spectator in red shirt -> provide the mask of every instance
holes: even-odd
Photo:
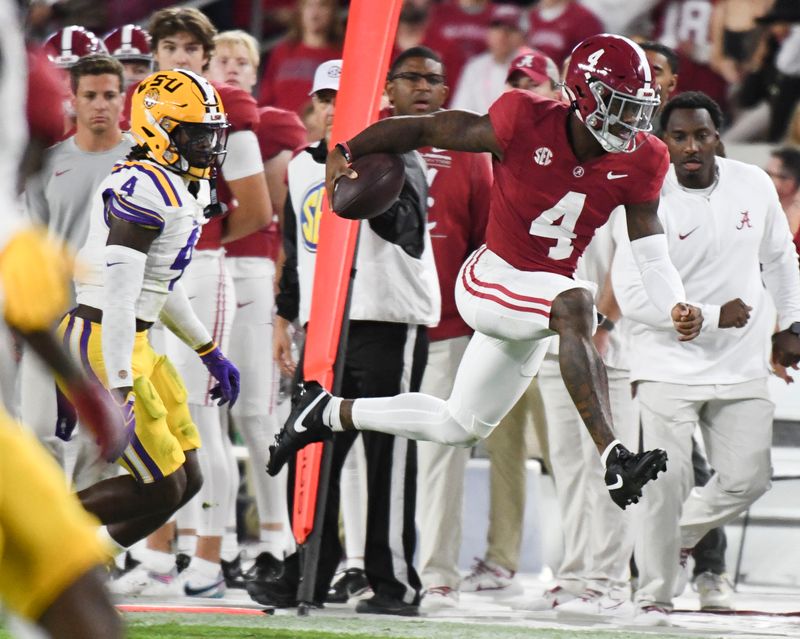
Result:
[[[541,0],[530,12],[530,28],[527,45],[546,54],[560,67],[575,46],[587,37],[603,32],[603,25],[593,13],[573,0]]]
[[[300,0],[287,36],[273,49],[261,80],[258,102],[260,106],[270,106],[302,113],[310,99],[309,95],[315,70],[323,61],[341,58],[343,26],[338,14],[339,6],[337,0]]]
[[[486,33],[488,29],[492,12],[492,7],[489,0],[446,0],[442,4],[434,5],[431,11],[431,26],[428,34],[433,41],[444,40],[452,42],[459,46],[465,60],[486,51]],[[450,79],[450,85],[454,86],[454,78],[451,74]]]

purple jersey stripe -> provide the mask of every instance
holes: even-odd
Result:
[[[69,314],[69,321],[65,330],[63,339],[63,343],[67,348],[69,350],[70,341],[75,321],[74,308]]]
[[[131,446],[148,469],[155,480],[163,479],[164,475],[160,470],[155,462],[146,451],[138,437],[138,435],[134,432],[131,442]]]
[[[141,475],[136,468],[129,458],[126,453],[123,452],[122,459],[127,465],[129,469],[138,483],[144,483]]]
[[[163,230],[165,223],[164,219],[157,213],[136,207],[131,206],[113,192],[107,200],[106,210],[118,218],[131,223],[159,230]]]
[[[162,170],[152,166],[135,163],[130,163],[124,168],[131,168],[147,175],[160,193],[165,203],[169,206],[176,206],[181,207],[182,203],[176,190],[166,175]],[[168,192],[164,185],[168,186],[169,192]]]
[[[85,370],[95,382],[101,383],[93,369],[88,356],[88,344],[92,328],[92,323],[86,320],[82,320],[83,324],[80,340],[80,356]]]

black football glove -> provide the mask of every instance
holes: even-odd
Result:
[[[655,479],[658,473],[666,471],[667,453],[660,449],[634,454],[628,450],[619,442],[615,439],[607,448],[602,457],[605,469],[605,482],[613,501],[624,510],[628,505],[637,503],[642,494],[642,486],[648,482]]]

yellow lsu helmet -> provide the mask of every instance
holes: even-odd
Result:
[[[168,169],[194,179],[208,179],[215,164],[220,165],[226,152],[228,122],[220,96],[214,87],[204,78],[188,70],[177,69],[153,73],[140,82],[132,97],[131,112],[131,132],[137,143],[145,149],[149,158]]]

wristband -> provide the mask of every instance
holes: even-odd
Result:
[[[339,149],[344,158],[348,163],[348,164],[352,163],[353,159],[352,154],[348,145],[347,142],[341,142],[336,144],[334,148]]]
[[[599,322],[598,327],[603,329],[609,332],[613,331],[615,327],[615,322],[604,316],[602,320]]]

